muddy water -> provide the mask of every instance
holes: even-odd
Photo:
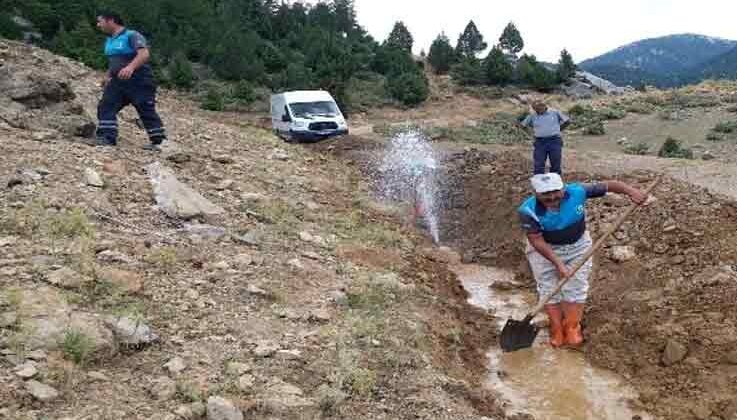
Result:
[[[605,420],[629,420],[636,416],[646,420],[651,417],[632,408],[630,402],[636,398],[635,392],[624,384],[622,379],[610,372],[595,368],[588,364],[580,352],[568,350],[553,350],[547,344],[547,330],[543,328],[532,348],[504,354],[496,345],[488,352],[489,364],[488,383],[501,397],[508,414],[524,413],[532,415],[536,419]],[[534,305],[536,297],[530,293],[513,288],[513,273],[493,268],[474,265],[460,265],[452,267],[470,294],[469,303],[495,312],[500,329],[509,317],[520,319],[524,317],[526,311]],[[498,291],[490,286],[495,282],[511,285],[512,291]],[[545,316],[537,316],[535,322],[543,321]]]

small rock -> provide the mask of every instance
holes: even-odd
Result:
[[[201,402],[195,402],[189,405],[195,417],[196,418],[200,418],[205,416],[207,411],[207,408],[205,404]]]
[[[614,246],[611,250],[611,259],[619,263],[629,261],[636,257],[635,249],[631,246]]]
[[[190,405],[182,405],[177,408],[174,412],[178,417],[179,418],[187,420],[191,420],[195,418],[195,416]]]
[[[175,395],[177,391],[176,382],[170,378],[165,376],[160,376],[162,377],[157,378],[154,383],[150,389],[150,394],[159,400],[169,400]]]
[[[24,183],[23,180],[22,180],[18,178],[12,178],[8,180],[7,185],[8,188],[11,189]]]
[[[300,351],[296,350],[278,350],[275,355],[275,359],[280,360],[299,360],[302,358],[302,354]]]
[[[18,316],[17,312],[13,311],[8,312],[0,313],[0,328],[8,328],[14,326],[18,321]]]
[[[185,298],[187,298],[189,300],[194,300],[192,301],[199,299],[200,295],[195,289],[188,289],[185,293]]]
[[[39,350],[34,350],[26,354],[26,358],[31,360],[38,361],[42,361],[47,359],[47,354],[43,350],[37,349]]]
[[[77,289],[82,287],[86,284],[91,282],[91,279],[84,276],[67,267],[65,267],[54,271],[45,276],[49,284],[68,289]]]
[[[146,167],[153,188],[154,198],[159,208],[171,218],[189,220],[199,216],[215,216],[226,212],[223,208],[214,204],[197,192],[177,179],[172,170],[163,166],[158,162],[154,162]]]
[[[304,231],[299,233],[299,238],[304,242],[312,242],[314,241],[314,237],[308,232]]]
[[[275,149],[268,157],[269,160],[273,160],[288,161],[289,159],[289,155],[285,152],[284,151],[279,149]]]
[[[7,236],[5,237],[0,237],[0,248],[5,247],[11,246],[15,245],[18,241],[18,237],[14,236]]]
[[[35,363],[31,362],[27,362],[18,366],[14,370],[16,375],[23,379],[29,379],[35,376],[38,372],[37,367],[36,369]]]
[[[307,408],[315,405],[314,401],[303,397],[303,391],[299,388],[293,385],[279,381],[268,386],[264,393],[260,395],[262,404],[272,411],[277,413],[282,412],[286,412],[297,409]]]
[[[669,259],[670,264],[674,265],[678,265],[683,264],[686,260],[686,258],[682,255],[677,255]]]
[[[666,344],[662,357],[662,361],[665,366],[671,366],[682,361],[687,356],[688,350],[685,346],[676,341],[671,339]]]
[[[304,266],[301,261],[297,258],[292,258],[294,259],[289,260],[287,264],[293,268],[299,270],[305,269],[304,268]]]
[[[664,226],[663,231],[664,232],[666,233],[674,231],[677,229],[677,225],[673,224],[669,224],[669,225]]]
[[[144,287],[144,282],[142,276],[135,272],[111,268],[107,268],[100,271],[100,278],[113,284],[118,290],[128,294],[136,294],[141,292]]]
[[[104,374],[100,372],[95,371],[87,372],[87,376],[92,379],[97,381],[101,381],[105,382],[109,381],[109,377]]]
[[[86,168],[84,173],[85,179],[86,184],[90,186],[102,188],[105,184],[101,176],[94,170],[90,168]]]
[[[731,352],[727,353],[724,357],[725,362],[732,365],[737,365],[737,350],[732,350]]]
[[[237,266],[243,268],[252,265],[254,261],[252,256],[249,254],[239,254],[233,258],[233,263]]]
[[[174,357],[165,364],[164,363],[164,368],[168,370],[172,374],[177,374],[185,370],[187,366],[182,358],[178,357]]]
[[[701,158],[703,160],[712,160],[716,158],[716,156],[711,152],[707,150],[702,153]]]
[[[710,417],[712,412],[708,407],[702,406],[697,406],[691,409],[692,413],[696,419],[701,420],[708,420]]]
[[[113,263],[131,264],[134,262],[131,257],[118,251],[110,250],[105,250],[97,254],[97,259],[102,262]]]
[[[228,233],[226,229],[221,227],[204,224],[185,224],[184,228],[180,229],[179,231],[187,234],[193,240],[207,240],[216,241],[226,236]]]
[[[238,380],[238,388],[242,391],[247,392],[251,391],[255,383],[255,378],[254,376],[249,374],[245,374],[245,375],[240,376]]]
[[[235,183],[235,181],[231,179],[227,179],[218,183],[215,187],[216,190],[221,191],[228,190],[232,188]]]
[[[329,322],[332,318],[330,311],[326,308],[320,308],[310,312],[309,319],[314,321],[321,322]]]
[[[172,162],[179,164],[190,162],[192,159],[191,155],[185,152],[178,151],[171,154],[166,157],[166,159]]]
[[[249,285],[247,288],[247,292],[250,294],[263,297],[267,297],[270,296],[270,293],[254,285]]]
[[[46,402],[51,401],[59,397],[59,392],[54,388],[34,380],[30,380],[25,383],[25,387],[30,394],[36,399],[42,402]]]
[[[223,164],[231,164],[235,162],[234,158],[232,156],[223,154],[218,154],[220,155],[213,155],[212,158],[213,161]]]
[[[229,362],[226,367],[226,374],[234,376],[239,376],[252,371],[253,367],[250,364],[237,362]]]
[[[207,406],[207,420],[243,420],[243,414],[232,402],[221,397],[215,396],[208,397]]]
[[[133,346],[139,346],[154,343],[160,339],[147,325],[142,322],[136,321],[126,317],[108,317],[105,322],[113,331],[118,342],[124,345]]]
[[[221,261],[212,265],[212,268],[218,270],[226,270],[230,269],[230,264],[226,261]]]
[[[246,192],[248,193],[243,193],[241,196],[241,200],[245,202],[247,204],[251,204],[251,205],[260,203],[266,200],[267,197],[265,195],[258,193]]]
[[[233,241],[237,243],[243,244],[254,247],[257,247],[261,245],[261,234],[257,231],[251,231],[241,235],[237,234],[231,235]]]
[[[256,347],[251,351],[257,357],[263,358],[270,357],[276,353],[279,349],[279,345],[271,341],[263,340],[256,343]]]

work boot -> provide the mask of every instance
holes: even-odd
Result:
[[[145,150],[155,152],[161,152],[162,150],[162,144],[160,143],[151,143],[144,145],[142,148]]]
[[[550,345],[555,348],[562,346],[564,343],[563,320],[563,314],[561,310],[561,306],[557,304],[547,304],[544,308],[549,320],[549,327]]]
[[[566,345],[573,347],[580,347],[583,343],[583,337],[580,323],[582,319],[584,310],[584,305],[579,303],[567,302],[562,302],[561,305],[564,315],[563,326]]]

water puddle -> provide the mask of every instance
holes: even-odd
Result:
[[[630,420],[634,418],[651,419],[649,415],[631,408],[630,401],[636,400],[636,393],[618,376],[608,371],[595,368],[588,363],[580,352],[568,350],[553,350],[547,344],[547,329],[540,332],[532,348],[504,354],[496,345],[487,354],[489,361],[489,385],[499,393],[508,414],[528,414],[539,420],[546,419],[590,420]],[[500,291],[489,286],[496,282],[506,285],[506,289],[514,289],[513,272],[476,265],[459,265],[452,268],[470,294],[469,303],[485,309],[494,309],[500,329],[509,317],[520,319],[524,317],[526,311],[534,305],[536,297],[524,290]],[[535,321],[546,319],[539,315]]]

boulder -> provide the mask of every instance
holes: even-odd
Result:
[[[230,401],[224,398],[217,396],[210,396],[207,401],[207,420],[243,420],[243,415],[240,409],[239,409]]]
[[[666,344],[662,357],[662,361],[665,366],[671,366],[684,360],[688,353],[687,347],[677,341],[670,339]]]
[[[146,167],[153,189],[155,199],[160,209],[170,217],[187,220],[203,216],[214,216],[224,213],[224,209],[214,204],[188,186],[180,182],[171,170],[165,167],[158,162],[154,162]]]

